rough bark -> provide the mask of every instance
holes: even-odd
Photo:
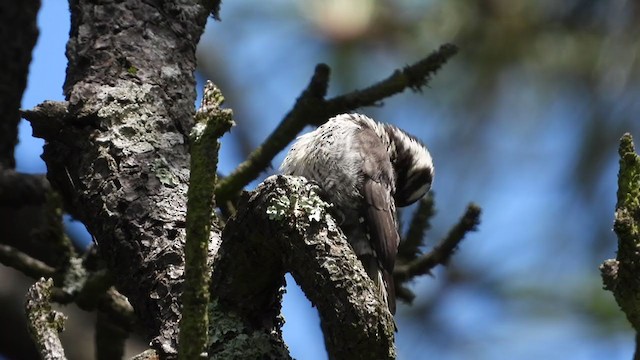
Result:
[[[69,61],[64,89],[66,103],[45,103],[26,114],[34,128],[34,134],[47,140],[43,155],[48,167],[48,178],[54,188],[63,195],[66,210],[84,223],[95,238],[120,291],[128,297],[152,340],[153,346],[167,354],[175,354],[180,310],[179,302],[184,268],[183,249],[185,234],[186,191],[189,173],[189,158],[186,137],[193,124],[195,89],[194,71],[196,64],[195,49],[210,10],[198,2],[153,0],[99,1],[72,0],[70,4],[71,14],[71,31],[66,53]],[[215,236],[210,251],[212,257],[217,247]]]
[[[65,353],[59,338],[59,332],[63,331],[65,318],[63,314],[51,309],[51,292],[54,282],[50,279],[46,280],[42,278],[29,289],[26,299],[25,309],[29,320],[29,329],[36,343],[40,353],[41,358],[47,360],[61,360],[66,359]]]
[[[46,202],[47,196],[51,191],[49,183],[43,175],[34,175],[19,173],[11,170],[0,171],[0,207],[9,207],[14,209],[30,205],[41,205]]]
[[[48,249],[43,246],[34,246],[38,231],[43,228],[47,218],[46,207],[41,206],[45,199],[45,192],[40,185],[48,184],[42,177],[17,174],[13,171],[16,165],[14,153],[18,138],[19,111],[24,90],[26,89],[29,67],[32,57],[32,52],[39,34],[36,19],[41,4],[40,0],[25,0],[23,1],[0,1],[0,78],[0,229],[2,229],[0,237],[0,263],[6,261],[7,249],[18,246],[21,250],[32,249],[31,256],[35,253],[46,254]],[[34,344],[27,335],[25,318],[15,311],[14,290],[0,297],[0,331],[3,335],[0,340],[0,353],[10,358],[32,358],[37,355]],[[47,268],[47,264],[39,263],[43,268]],[[13,256],[17,253],[9,250]],[[33,259],[25,255],[24,259]]]
[[[618,238],[618,249],[616,259],[608,259],[600,267],[604,288],[612,292],[620,308],[624,313],[637,334],[640,334],[640,280],[638,276],[640,269],[640,254],[637,250],[640,246],[640,157],[636,152],[631,135],[626,133],[621,139],[619,148],[620,166],[618,177],[618,187],[614,226],[614,230]],[[640,343],[636,335],[636,350],[634,359],[640,359]]]
[[[335,359],[389,359],[395,357],[393,318],[374,290],[374,286],[334,220],[328,213],[328,205],[319,198],[316,187],[302,178],[275,176],[269,178],[253,192],[240,200],[237,215],[229,221],[225,228],[220,260],[215,265],[212,281],[212,293],[215,313],[212,320],[224,325],[211,333],[210,355],[219,358],[238,358],[237,349],[250,347],[262,350],[249,358],[278,358],[288,354],[281,337],[282,320],[280,313],[281,288],[284,284],[284,274],[290,272],[310,300],[318,310],[329,356]]]
[[[47,177],[53,189],[62,195],[66,210],[85,224],[94,237],[120,292],[127,296],[152,341],[154,356],[173,356],[176,352],[180,314],[180,297],[183,291],[186,206],[190,158],[187,137],[193,126],[195,48],[210,10],[220,4],[214,1],[208,9],[203,2],[156,0],[104,1],[72,0],[70,6],[72,19],[67,54],[69,61],[64,89],[67,102],[46,102],[23,115],[32,123],[35,135],[46,140],[43,157],[48,167]],[[290,272],[319,311],[328,352],[335,359],[386,359],[395,357],[393,317],[378,297],[373,285],[322,201],[305,181],[275,176],[240,202],[237,214],[224,229],[224,251],[216,260],[212,285],[211,323],[208,348],[210,356],[220,358],[288,358],[288,352],[281,336],[282,320],[280,310],[284,273]],[[419,88],[438,67],[455,52],[455,47],[444,47],[434,63],[420,63],[425,70],[417,73],[410,67],[395,73],[379,85],[362,90],[355,95],[337,97],[323,113],[361,106],[369,100],[392,95],[408,87]],[[219,230],[212,226],[207,263],[212,263],[221,241]],[[324,97],[323,86],[309,86],[319,97]]]
[[[220,144],[219,140],[234,124],[231,110],[221,108],[224,98],[221,92],[210,80],[205,86],[202,104],[195,117],[196,123],[190,135],[191,153],[191,170],[189,182],[185,253],[185,290],[182,295],[182,318],[180,324],[179,359],[194,359],[206,352],[207,341],[209,297],[209,287],[212,259],[208,258],[208,246],[212,230],[216,233],[220,231],[220,225],[214,216],[215,206],[214,192]]]
[[[15,168],[14,150],[18,140],[18,125],[20,118],[19,111],[22,95],[26,87],[28,70],[31,59],[32,50],[35,45],[38,35],[38,29],[36,23],[36,18],[40,5],[40,0],[26,0],[22,1],[0,1],[0,54],[0,104],[0,169]]]

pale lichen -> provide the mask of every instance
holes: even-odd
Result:
[[[287,177],[291,186],[291,192],[288,194],[282,194],[272,199],[270,204],[267,208],[267,214],[270,220],[281,220],[288,215],[298,218],[304,217],[311,222],[320,222],[327,219],[328,214],[328,210],[332,205],[321,198],[316,191],[317,187],[303,178],[299,177]]]

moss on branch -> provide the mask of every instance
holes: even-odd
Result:
[[[209,299],[209,288],[210,268],[208,262],[208,251],[211,231],[216,222],[213,216],[215,187],[219,145],[218,139],[233,126],[232,110],[220,108],[224,100],[221,92],[213,83],[208,82],[205,87],[202,105],[195,116],[196,123],[191,132],[191,168],[187,198],[187,220],[185,254],[185,289],[182,295],[182,318],[180,322],[180,337],[178,354],[180,359],[196,359],[206,350],[208,321],[207,310]]]

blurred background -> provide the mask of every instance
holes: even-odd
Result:
[[[222,22],[210,22],[200,44],[198,82],[210,79],[222,88],[229,106],[234,110],[237,126],[222,141],[220,172],[229,173],[271,132],[309,81],[316,63],[323,62],[332,68],[329,97],[361,88],[383,79],[396,69],[419,60],[447,41],[458,45],[461,51],[441,70],[421,93],[407,92],[384,101],[383,106],[359,110],[377,119],[396,124],[426,142],[435,160],[436,176],[434,185],[437,213],[425,240],[426,249],[438,242],[458,219],[468,202],[476,202],[484,209],[479,231],[468,235],[448,267],[436,269],[433,277],[418,278],[412,286],[417,296],[413,305],[399,305],[397,343],[399,359],[631,359],[634,347],[634,334],[609,292],[602,290],[598,267],[604,259],[615,257],[616,238],[611,229],[615,204],[618,138],[628,131],[640,142],[640,63],[638,57],[640,34],[640,1],[548,0],[419,1],[415,0],[276,0],[265,2],[238,0],[222,3]],[[66,63],[64,51],[69,29],[67,2],[44,0],[39,16],[40,33],[22,106],[28,109],[45,100],[61,100]],[[299,359],[327,359],[317,314],[289,276],[284,308],[285,324],[284,334],[293,356]],[[41,173],[47,170],[40,157],[43,142],[31,137],[31,127],[23,121],[16,155],[19,171]],[[85,359],[87,353],[72,353],[71,348],[91,348],[92,315],[63,308],[78,325],[68,326],[66,343],[70,358]],[[30,280],[0,264],[0,297],[21,303]],[[68,219],[68,228],[76,239],[87,241],[81,224]],[[275,172],[285,154],[279,154],[268,174]]]

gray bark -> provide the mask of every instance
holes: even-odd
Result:
[[[48,178],[54,188],[63,195],[66,210],[84,223],[95,238],[101,253],[115,277],[118,289],[129,298],[151,339],[154,347],[167,354],[175,354],[180,310],[179,298],[182,291],[184,230],[189,157],[186,137],[193,123],[195,92],[195,49],[210,11],[197,2],[152,0],[100,1],[72,0],[70,4],[71,14],[71,29],[67,52],[69,62],[64,89],[67,103],[46,103],[26,114],[34,128],[34,134],[47,140],[43,155],[48,167]]]
[[[127,296],[152,341],[153,347],[165,356],[176,354],[184,269],[186,194],[189,171],[187,135],[193,125],[195,47],[209,12],[203,6],[186,1],[101,1],[75,0],[70,2],[72,17],[70,38],[67,49],[69,64],[65,86],[66,102],[46,102],[24,115],[31,121],[35,135],[47,140],[43,155],[52,187],[62,195],[66,210],[85,224],[94,237],[120,292]],[[374,291],[374,287],[335,222],[320,203],[293,200],[296,206],[285,205],[293,199],[316,199],[309,184],[295,185],[282,177],[267,181],[260,189],[240,202],[237,215],[225,228],[224,252],[215,257],[209,355],[220,358],[287,358],[288,352],[281,336],[280,300],[284,273],[290,272],[319,311],[328,351],[332,358],[359,359],[395,357],[393,319]],[[220,232],[213,232],[208,257],[213,261],[221,242]]]
[[[28,70],[31,59],[32,50],[35,45],[38,35],[38,29],[36,25],[36,18],[40,5],[40,0],[26,0],[22,1],[0,1],[0,54],[0,104],[0,170],[15,167],[14,150],[17,143],[19,111],[22,95],[26,87]]]
[[[210,336],[215,340],[209,354],[219,358],[243,358],[236,351],[249,348],[260,351],[247,358],[281,358],[286,351],[281,338],[282,319],[280,315],[280,306],[285,273],[290,272],[319,313],[328,353],[332,359],[395,359],[394,332],[394,321],[386,306],[379,298],[371,281],[329,211],[329,206],[317,196],[318,188],[302,178],[279,176],[269,178],[253,192],[240,200],[237,215],[225,226],[219,261],[215,265],[212,281],[212,298],[218,310],[218,318],[212,318],[212,323],[225,324],[226,329],[219,329]]]

